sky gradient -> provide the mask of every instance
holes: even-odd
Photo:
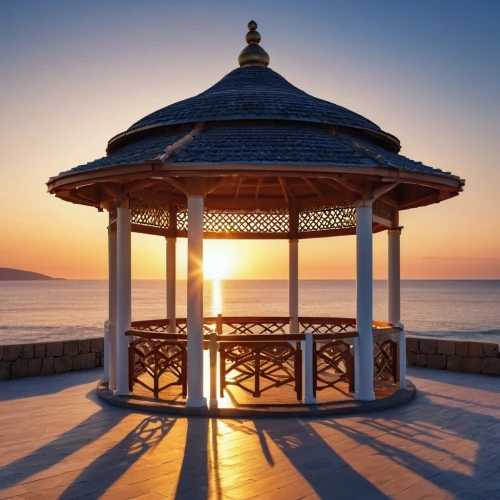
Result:
[[[0,214],[0,266],[24,269],[66,278],[103,279],[107,277],[107,215],[87,207],[69,204],[47,194],[45,184],[49,177],[104,155],[107,140],[150,112],[204,91],[237,66],[237,56],[245,44],[246,25],[251,18],[258,22],[262,45],[271,56],[271,68],[306,92],[346,107],[366,117],[401,140],[403,155],[466,178],[465,193],[445,203],[402,212],[402,279],[500,279],[500,210],[499,205],[500,159],[500,2],[451,0],[408,2],[388,0],[313,1],[159,1],[6,1],[0,2]],[[287,242],[209,241],[204,244],[207,258],[221,252],[232,260],[232,278],[287,278]],[[300,244],[300,278],[355,278],[355,237],[304,240]],[[133,234],[133,278],[163,278],[165,274],[165,242],[162,238]],[[374,236],[375,279],[386,279],[387,235],[383,233]],[[185,241],[178,239],[178,277],[185,277],[187,256]]]

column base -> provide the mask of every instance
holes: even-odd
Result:
[[[316,405],[317,403],[317,402],[316,398],[312,397],[306,397],[304,398],[303,399],[303,404],[308,405]]]
[[[362,392],[355,392],[355,398],[356,400],[365,401],[373,401],[376,399],[374,391],[367,391],[366,393]]]
[[[204,397],[200,397],[188,396],[187,400],[186,401],[186,407],[196,408],[200,408],[208,406],[207,405],[207,399]]]
[[[130,395],[130,391],[129,390],[123,391],[118,391],[118,389],[116,389],[113,391],[113,395],[116,396],[128,396]]]

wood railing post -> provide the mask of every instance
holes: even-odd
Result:
[[[218,336],[217,332],[211,332],[210,335],[209,351],[210,365],[210,393],[209,408],[218,408],[217,389],[217,336]],[[220,314],[218,318],[219,321]]]
[[[315,359],[315,345],[312,333],[305,333],[306,340],[304,342],[304,361],[303,365],[304,369],[304,398],[303,400],[304,404],[316,404],[316,400],[314,388],[316,383],[314,375],[315,371],[314,367]]]
[[[216,328],[216,332],[218,335],[222,335],[223,329],[223,323],[222,314],[218,314],[217,317]]]
[[[225,383],[226,369],[226,362],[225,349],[224,345],[220,345],[219,368],[219,374],[220,372],[219,384],[220,398],[224,398]]]
[[[406,338],[404,325],[400,322],[397,326],[401,328],[401,332],[399,333],[398,344],[398,370],[399,384],[399,388],[402,389],[406,388]]]

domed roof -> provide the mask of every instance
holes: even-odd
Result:
[[[362,116],[343,107],[312,96],[294,86],[270,68],[257,66],[245,66],[234,70],[209,89],[194,97],[175,103],[150,114],[133,124],[127,131],[132,131],[144,127],[215,121],[259,119],[260,120],[280,120],[310,122],[364,129],[380,132],[380,127]]]

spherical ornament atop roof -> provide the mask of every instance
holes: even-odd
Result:
[[[242,50],[238,58],[238,60],[240,67],[249,66],[262,66],[266,67],[270,64],[270,59],[269,55],[259,44],[261,40],[261,35],[256,29],[258,24],[254,21],[250,21],[248,24],[249,31],[246,36],[247,47]]]

